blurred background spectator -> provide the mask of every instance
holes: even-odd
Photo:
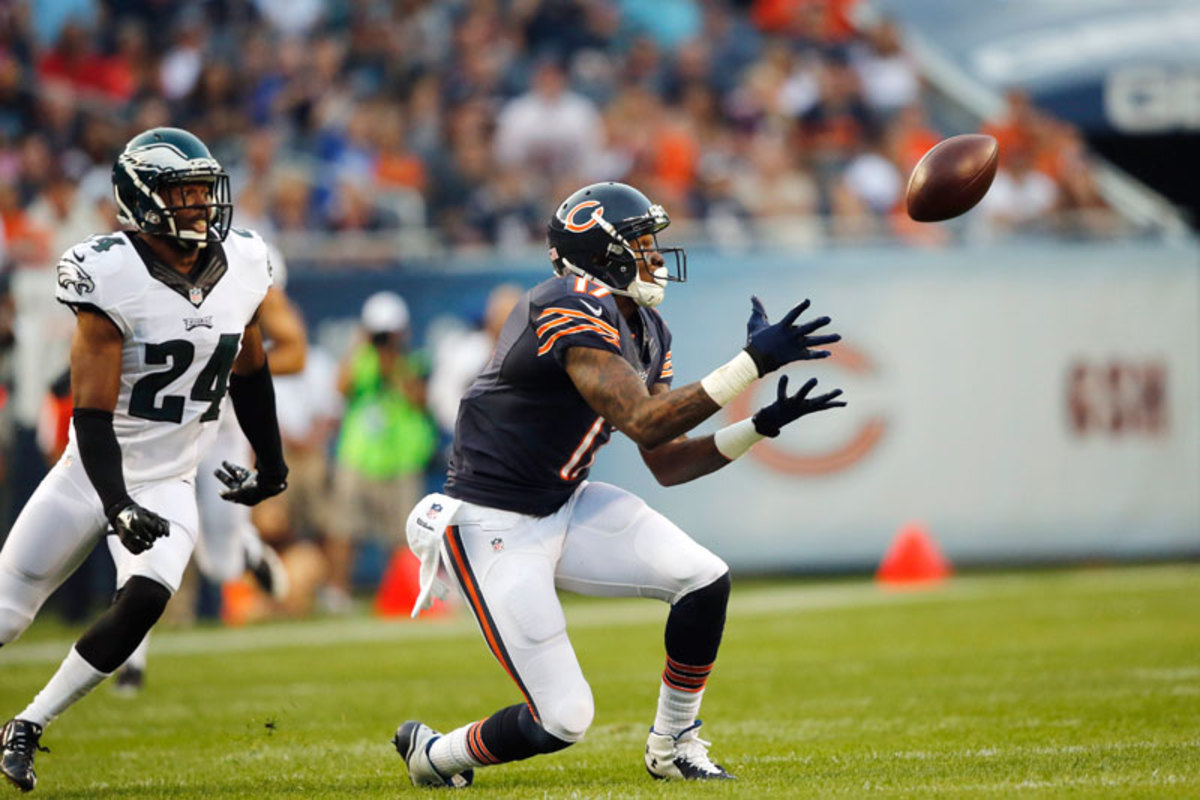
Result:
[[[459,401],[471,383],[487,365],[504,324],[523,293],[522,287],[506,283],[491,289],[481,316],[473,327],[458,326],[440,336],[433,349],[433,365],[428,388],[428,408],[444,438],[451,436],[457,419]]]
[[[277,609],[289,616],[304,616],[312,611],[318,592],[330,576],[325,548],[330,515],[330,452],[341,414],[342,399],[337,390],[338,363],[322,347],[309,345],[304,368],[299,374],[280,376],[274,379],[281,436],[286,460],[289,466],[288,491],[261,503],[253,509],[253,521],[263,540],[278,551],[287,571],[289,592]],[[265,595],[259,595],[262,616],[273,610]]]

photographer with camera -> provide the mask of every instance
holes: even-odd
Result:
[[[360,340],[350,347],[340,367],[338,385],[346,406],[337,446],[334,486],[334,511],[330,520],[327,552],[330,562],[329,582],[322,599],[328,611],[349,611],[354,545],[371,536],[388,550],[404,544],[404,522],[409,510],[423,494],[424,474],[436,446],[436,431],[426,412],[426,366],[409,351],[410,333],[408,306],[402,298],[393,292],[381,291],[369,297],[362,308]]]

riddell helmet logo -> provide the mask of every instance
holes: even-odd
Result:
[[[598,200],[586,200],[571,208],[566,214],[564,220],[564,226],[569,231],[577,233],[585,232],[597,224],[596,217],[603,216],[603,208]],[[586,211],[593,208],[598,208],[595,212],[588,213],[581,223],[576,221],[581,211]]]
[[[823,452],[804,454],[785,449],[780,443],[780,439],[763,439],[748,453],[773,471],[793,475],[817,475],[834,473],[848,468],[860,461],[872,451],[883,437],[887,426],[886,420],[880,416],[868,417],[841,445]],[[832,354],[825,362],[864,376],[875,371],[875,367],[866,355],[843,342],[828,347]],[[745,391],[726,407],[730,420],[742,419],[752,415],[757,406],[754,391]],[[761,385],[770,388],[773,397],[776,383],[764,380]],[[819,394],[829,390],[819,385],[813,392]],[[794,392],[796,387],[794,378],[788,392]],[[843,413],[845,409],[839,409],[831,413]]]

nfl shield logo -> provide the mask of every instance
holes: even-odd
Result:
[[[202,302],[204,298],[203,291],[198,287],[192,287],[189,291],[189,300],[195,306],[199,306]]]

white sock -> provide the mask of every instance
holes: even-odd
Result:
[[[704,689],[694,692],[684,691],[670,687],[665,682],[660,685],[660,694],[653,728],[656,733],[676,735],[693,725],[699,712]]]
[[[25,710],[15,717],[44,727],[77,701],[83,697],[109,676],[95,669],[81,656],[73,646],[56,673]]]
[[[693,665],[677,661],[668,655],[663,673],[656,717],[653,727],[655,733],[677,735],[692,726],[698,714],[707,680],[713,667],[712,663],[705,665]]]
[[[148,633],[126,661],[123,666],[144,671],[146,669],[148,653],[148,646],[150,634]]]
[[[482,720],[461,727],[441,736],[429,749],[430,760],[435,768],[443,775],[449,777],[460,773],[470,768],[483,766],[485,762],[472,756],[468,744],[468,739],[474,729],[482,724]]]

